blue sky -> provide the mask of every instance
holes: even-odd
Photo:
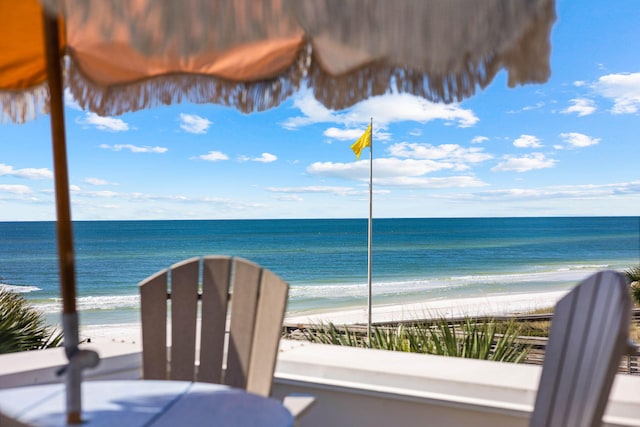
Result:
[[[368,213],[368,150],[357,163],[350,147],[374,117],[374,217],[487,217],[516,216],[640,215],[640,8],[635,0],[610,1],[557,2],[558,19],[552,30],[552,76],[546,84],[507,88],[505,72],[501,72],[487,89],[458,104],[435,104],[407,95],[391,94],[367,100],[343,111],[329,111],[303,90],[275,109],[247,115],[222,106],[182,104],[111,117],[101,117],[79,110],[68,97],[66,115],[73,218],[77,220],[106,219],[333,218],[367,217]],[[49,118],[45,116],[23,125],[0,124],[0,220],[55,220]]]

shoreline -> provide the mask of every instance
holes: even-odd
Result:
[[[426,319],[440,317],[462,317],[467,316],[520,314],[543,308],[553,307],[569,290],[533,293],[511,294],[423,301],[405,304],[376,305],[372,307],[372,323],[393,321]],[[141,323],[123,323],[119,324],[85,325],[80,327],[80,340],[89,339],[93,342],[110,342],[136,344],[141,343]],[[367,307],[353,307],[339,310],[321,312],[310,312],[306,314],[285,315],[284,323],[290,325],[332,322],[337,325],[367,323]]]

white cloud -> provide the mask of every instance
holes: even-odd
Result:
[[[134,153],[164,153],[168,151],[168,149],[164,147],[157,146],[153,147],[147,146],[138,146],[130,144],[114,144],[116,145],[101,144],[99,148],[115,151],[119,151],[128,150]]]
[[[179,115],[180,119],[180,128],[189,133],[198,134],[202,134],[206,133],[212,122],[205,118],[201,117],[197,115],[187,114],[182,113]]]
[[[324,133],[324,135],[330,138],[349,141],[354,142],[361,137],[366,130],[366,127],[355,129],[340,129],[333,127],[327,129]],[[381,128],[377,128],[374,124],[373,135],[373,139],[376,141],[387,141],[391,139],[391,134],[383,131]]]
[[[381,185],[414,188],[462,188],[479,187],[489,185],[473,176],[451,176],[449,177],[397,177],[378,179],[374,179],[374,183]]]
[[[396,122],[411,121],[425,123],[435,120],[442,120],[451,124],[456,124],[460,127],[469,127],[475,125],[480,119],[470,110],[462,108],[457,104],[432,103],[422,98],[407,94],[388,94],[370,98],[359,103],[344,112],[338,113],[330,111],[316,100],[310,91],[303,91],[294,98],[294,105],[302,112],[303,116],[289,118],[282,124],[285,128],[292,129],[316,123],[338,123],[351,127],[355,125],[368,124],[371,118],[374,117],[374,128],[385,128],[388,124]]]
[[[514,140],[513,145],[519,148],[537,148],[542,147],[539,140],[536,136],[523,134],[518,138]]]
[[[383,178],[395,176],[418,176],[437,171],[448,169],[453,169],[454,165],[449,163],[430,160],[398,159],[393,158],[385,158],[381,159],[374,159],[375,178]],[[307,168],[307,172],[313,175],[318,175],[334,177],[346,179],[368,180],[369,174],[369,160],[362,160],[357,162],[345,163],[321,162],[316,162],[312,164]]]
[[[101,186],[112,185],[107,180],[96,178],[89,177],[89,178],[84,179],[84,182],[91,185],[96,186]]]
[[[361,192],[350,187],[330,186],[306,186],[302,187],[267,187],[266,190],[270,192],[292,194],[311,194],[309,193],[333,194],[343,196],[347,195],[360,194]]]
[[[594,101],[589,99],[583,98],[576,98],[569,101],[573,104],[566,109],[561,111],[561,113],[566,114],[576,113],[580,117],[589,115],[593,113],[596,109]]]
[[[21,178],[38,180],[36,179],[53,179],[53,173],[51,170],[44,168],[32,168],[14,169],[12,166],[0,163],[0,176],[11,176]]]
[[[640,181],[633,181],[629,182],[595,185],[591,184],[583,185],[552,186],[543,188],[523,189],[489,190],[474,194],[484,200],[515,199],[529,200],[534,199],[568,198],[573,199],[586,199],[640,194]]]
[[[437,171],[456,170],[456,164],[442,161],[388,158],[374,159],[374,183],[381,185],[398,186],[417,188],[437,188],[463,186],[479,186],[485,184],[474,177],[469,176],[427,177],[423,176]],[[363,160],[357,162],[347,163],[317,162],[310,165],[307,169],[308,174],[352,180],[368,181],[369,173],[368,161]]]
[[[392,137],[391,133],[385,132],[381,129],[374,126],[373,133],[373,137],[374,141],[378,142],[381,141],[387,141],[391,140]]]
[[[290,194],[287,194],[283,195],[279,195],[274,197],[275,200],[286,202],[300,202],[304,201],[304,198],[298,195]]]
[[[613,101],[614,105],[611,111],[615,114],[627,114],[636,113],[640,107],[640,72],[638,73],[629,73],[611,74],[600,77],[596,83],[594,83],[593,88],[598,94]]]
[[[462,108],[457,104],[432,103],[422,98],[407,94],[389,94],[384,96],[372,97],[357,104],[348,112],[348,119],[363,123],[369,122],[370,118],[374,117],[374,129],[377,123],[383,127],[390,123],[408,121],[413,121],[421,123],[425,123],[435,120],[442,120],[463,127],[469,127],[475,125],[480,119],[470,110]]]
[[[251,161],[264,163],[268,163],[275,162],[278,158],[277,156],[269,153],[264,152],[260,157],[257,157],[253,158],[246,156],[239,156],[238,160],[242,162],[247,161]]]
[[[358,129],[339,129],[334,127],[330,127],[324,131],[324,135],[330,138],[341,140],[352,140],[355,142],[364,132],[366,128]]]
[[[64,93],[64,105],[69,108],[74,109],[72,110],[82,111],[82,109],[78,103],[74,98],[69,88],[65,88]]]
[[[79,124],[84,125],[90,125],[100,130],[103,130],[111,132],[119,132],[126,131],[130,130],[129,125],[125,122],[123,120],[111,117],[105,117],[99,116],[92,112],[86,112],[84,118],[79,118],[75,121]]]
[[[500,162],[498,165],[491,169],[493,171],[507,171],[524,172],[532,170],[550,168],[554,167],[556,160],[546,158],[543,153],[534,153],[518,157],[508,155],[504,156],[504,161]]]
[[[472,137],[471,143],[475,144],[479,144],[485,142],[489,140],[489,138],[484,136],[477,136],[473,138]]]
[[[573,84],[574,86],[579,87],[585,86],[586,82],[584,81],[575,81]]]
[[[560,136],[566,143],[574,147],[585,147],[598,144],[601,140],[598,138],[593,138],[589,136],[580,133],[574,132],[570,132],[568,133],[561,133]]]
[[[515,114],[523,112],[542,108],[545,104],[544,103],[540,101],[533,105],[524,106],[524,107],[518,110],[510,110],[506,112],[509,114]]]
[[[84,191],[77,187],[74,188],[74,204],[81,206],[89,204],[96,206],[94,201],[110,200],[109,205],[113,207],[117,206],[117,204],[125,202],[138,203],[144,205],[144,212],[148,214],[151,209],[164,209],[168,206],[174,206],[177,210],[172,213],[184,215],[188,206],[204,205],[206,208],[206,212],[210,213],[212,204],[215,204],[217,208],[243,211],[264,208],[264,204],[218,197],[193,197],[180,194],[153,194],[136,192],[126,193],[122,193],[111,191]],[[101,202],[103,206],[108,206]]]
[[[320,123],[341,122],[336,117],[333,112],[325,107],[318,101],[314,97],[311,91],[307,90],[300,90],[297,95],[294,95],[293,101],[294,107],[298,108],[303,115],[303,116],[289,118],[282,123],[283,126],[288,129],[294,129],[316,123]]]
[[[198,158],[202,160],[211,161],[213,162],[218,161],[228,160],[228,156],[225,154],[219,151],[210,151],[206,154],[200,155]]]
[[[28,186],[22,185],[14,185],[0,184],[0,192],[2,192],[14,194],[27,194],[32,193],[32,191]]]
[[[264,152],[259,158],[254,158],[253,161],[265,163],[269,163],[274,162],[277,160],[277,156],[269,153]]]
[[[478,147],[465,148],[455,144],[443,144],[436,146],[428,144],[410,143],[405,142],[391,145],[387,150],[391,155],[397,157],[418,159],[441,160],[458,164],[457,169],[461,170],[461,165],[465,165],[469,163],[479,163],[493,158],[493,156],[484,152],[484,148]]]

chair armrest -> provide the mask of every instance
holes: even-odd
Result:
[[[315,396],[309,395],[295,394],[297,395],[289,395],[284,397],[283,402],[283,406],[293,415],[297,425],[297,420],[308,411],[310,407],[314,404],[316,399]]]

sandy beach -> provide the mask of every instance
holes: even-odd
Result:
[[[484,297],[434,300],[398,305],[392,305],[372,306],[372,322],[383,322],[446,317],[450,318],[468,316],[495,315],[504,315],[524,313],[543,308],[554,306],[559,299],[566,294],[566,290],[557,292],[512,294]],[[285,323],[293,324],[300,323],[309,323],[332,322],[339,325],[346,324],[367,323],[367,307],[346,310],[289,316],[285,319]]]
[[[432,300],[399,305],[385,305],[373,306],[372,314],[373,322],[381,322],[446,317],[455,317],[485,315],[504,315],[524,313],[539,309],[553,306],[561,297],[565,295],[566,291],[555,292],[512,294],[482,297],[452,299]],[[110,342],[139,343],[141,338],[140,325],[137,323],[127,324],[88,325],[81,327],[80,333],[81,339],[89,339],[93,342]],[[339,325],[345,325],[367,322],[367,306],[360,308],[354,308],[337,311],[328,311],[320,313],[310,313],[288,316],[284,319],[286,324],[301,324],[329,322]]]

